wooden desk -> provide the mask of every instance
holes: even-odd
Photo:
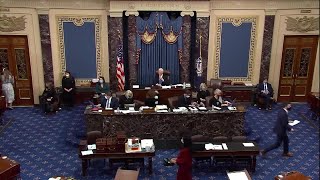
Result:
[[[222,89],[224,95],[222,95],[226,98],[230,98],[232,99],[236,98],[236,101],[239,102],[252,102],[254,93],[255,92],[255,88],[254,86],[236,85],[224,85]]]
[[[319,92],[310,92],[308,95],[308,96],[307,100],[311,110],[318,116],[320,115],[320,99]]]
[[[311,180],[311,178],[306,176],[301,173],[296,171],[294,171],[285,173],[275,176],[275,178],[273,179],[278,180]],[[280,177],[278,176],[282,176],[282,178]]]
[[[252,147],[244,147],[242,143],[244,142],[227,142],[226,144],[228,148],[228,150],[211,150],[199,151],[195,151],[192,153],[192,157],[200,157],[219,156],[229,156],[233,158],[235,158],[238,156],[249,156],[251,157],[250,170],[253,172],[255,172],[256,164],[256,156],[259,155],[259,149],[258,144],[254,143],[256,142],[251,142],[256,146]],[[219,144],[221,145],[223,143],[211,143],[214,144]]]
[[[0,179],[3,180],[11,180],[15,178],[19,177],[20,171],[20,164],[13,160],[9,159],[10,158],[4,159],[0,158]]]
[[[122,114],[123,113],[105,115],[92,112],[89,105],[84,112],[87,132],[94,131],[101,131],[105,137],[115,137],[118,131],[124,131],[128,137],[129,136],[133,135],[137,137],[144,137],[145,133],[150,133],[150,136],[155,140],[177,140],[181,139],[180,132],[182,128],[188,128],[195,134],[199,134],[210,137],[221,136],[225,136],[229,137],[234,136],[241,136],[244,132],[244,128],[245,110],[241,110],[239,105],[238,111],[219,111],[179,112],[157,113],[144,113]]]
[[[107,159],[105,158],[114,159],[123,159],[124,161],[127,159],[135,159],[148,158],[148,169],[150,174],[152,174],[153,167],[152,166],[152,157],[156,156],[155,155],[155,151],[153,152],[141,152],[127,153],[123,152],[107,153],[97,153],[94,149],[94,153],[90,155],[85,155],[84,157],[81,153],[82,150],[87,150],[79,146],[79,158],[81,159],[82,163],[82,175],[85,176],[86,176],[88,165],[89,160],[94,159]]]
[[[173,88],[171,89],[156,89],[159,93],[159,104],[168,104],[168,98],[176,96],[182,96],[184,93],[186,89],[178,88]],[[134,97],[135,100],[139,100],[140,101],[145,102],[146,95],[149,90],[150,89],[132,89],[132,90]]]

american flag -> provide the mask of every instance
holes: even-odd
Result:
[[[118,80],[118,87],[119,91],[123,91],[124,90],[125,78],[124,70],[123,57],[123,49],[122,45],[123,44],[119,45],[117,55],[117,71],[116,75]]]

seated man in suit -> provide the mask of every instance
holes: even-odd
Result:
[[[160,86],[170,85],[169,77],[168,73],[164,73],[164,72],[163,68],[159,68],[157,72],[156,73],[155,77],[154,82],[155,85]]]
[[[127,90],[124,94],[125,95],[120,96],[119,101],[119,106],[122,110],[124,108],[125,104],[134,104],[133,95],[132,91],[131,90]]]
[[[258,84],[257,88],[258,96],[263,98],[264,100],[265,105],[266,103],[266,108],[270,110],[272,109],[270,103],[270,102],[273,97],[273,89],[270,83],[269,84],[267,78],[265,78],[262,83]],[[258,108],[261,109],[261,107]]]
[[[117,98],[112,96],[112,94],[109,90],[108,92],[106,92],[102,100],[101,101],[101,106],[103,109],[110,108],[114,109],[115,111],[119,106],[119,102]]]
[[[190,90],[186,90],[183,95],[178,98],[177,106],[180,107],[187,107],[192,104],[192,103],[191,99],[192,100],[191,96],[192,94]]]

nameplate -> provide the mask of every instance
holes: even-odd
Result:
[[[153,108],[149,108],[151,109],[144,109],[143,108],[142,113],[154,113],[155,111],[155,109]]]
[[[110,115],[114,114],[114,110],[113,109],[111,110],[107,110],[103,109],[102,111],[102,115]]]

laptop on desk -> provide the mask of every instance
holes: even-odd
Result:
[[[129,110],[133,109],[134,111],[135,105],[136,104],[124,104],[124,108],[125,110]]]

